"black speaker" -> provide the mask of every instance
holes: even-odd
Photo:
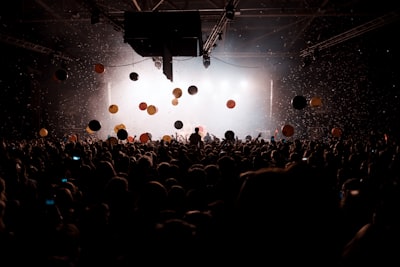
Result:
[[[124,13],[124,42],[129,43],[134,50],[140,55],[146,57],[163,56],[167,50],[171,56],[198,56],[202,55],[202,35],[200,14],[198,11],[166,12],[127,12]]]

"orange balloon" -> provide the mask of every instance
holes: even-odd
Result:
[[[142,101],[139,105],[139,109],[142,110],[146,110],[147,108],[147,103],[143,102]]]
[[[139,138],[142,144],[143,143],[147,143],[149,141],[149,137],[148,133],[142,133]]]
[[[176,97],[174,98],[180,98],[182,95],[182,90],[179,88],[175,88],[172,93],[174,93],[172,94]]]
[[[113,114],[117,113],[119,109],[117,105],[113,104],[112,103],[109,107],[109,112]]]
[[[127,141],[131,143],[134,142],[134,137],[132,136],[128,136],[127,140],[129,140]]]
[[[92,134],[96,131],[91,130],[89,126],[86,127],[86,132],[90,134]]]
[[[228,100],[226,104],[228,108],[232,109],[233,108],[237,105],[236,104],[234,100]]]
[[[95,64],[95,68],[94,68],[96,73],[102,73],[106,70],[105,69],[104,65],[103,65],[99,63],[97,64]]]
[[[172,105],[176,106],[176,104],[177,106],[179,102],[177,98],[174,98],[172,101]]]
[[[320,97],[312,97],[310,100],[310,106],[313,107],[317,107],[322,105],[322,101]]]
[[[157,109],[154,105],[150,105],[147,107],[147,111],[149,115],[155,115],[153,114],[157,113]]]
[[[288,124],[285,125],[281,127],[283,128],[281,129],[282,133],[285,137],[289,137],[293,136],[294,132],[294,127]]]
[[[331,132],[332,136],[336,137],[340,137],[342,134],[342,130],[340,129],[341,128],[336,127],[332,128]]]
[[[162,139],[163,140],[168,143],[171,142],[172,138],[170,135],[164,135]]]
[[[69,141],[76,142],[78,138],[76,134],[73,134],[69,136]]]
[[[114,130],[115,133],[119,133],[117,132],[121,129],[126,129],[126,126],[125,125],[121,123],[122,124],[115,125]]]
[[[41,128],[39,131],[39,135],[42,137],[46,137],[48,134],[48,130],[45,128]]]

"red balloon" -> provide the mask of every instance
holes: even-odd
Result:
[[[331,132],[332,136],[336,137],[340,137],[342,134],[342,130],[339,128],[335,127],[333,128],[332,128]]]
[[[95,64],[95,68],[94,68],[96,73],[102,73],[106,70],[105,69],[104,65],[103,65],[99,63],[97,64]]]
[[[228,108],[232,109],[233,108],[237,105],[236,104],[234,100],[228,100],[226,104]]]
[[[150,139],[148,133],[142,133],[139,138],[142,144],[143,143],[147,143],[149,140]]]
[[[143,102],[142,101],[139,105],[139,109],[142,110],[146,110],[147,108],[147,103]]]
[[[293,136],[294,132],[294,127],[288,124],[285,125],[281,127],[283,128],[281,129],[282,133],[285,137],[289,137]]]

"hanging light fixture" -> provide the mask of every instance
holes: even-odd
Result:
[[[225,14],[227,19],[232,20],[234,18],[235,14],[235,7],[233,3],[232,2],[232,1],[228,3],[225,9],[226,14]]]
[[[162,65],[162,62],[163,58],[161,57],[154,57],[152,58],[156,68],[159,69],[161,69]]]
[[[210,65],[210,56],[208,54],[204,54],[203,57],[203,64],[205,68],[208,68]]]

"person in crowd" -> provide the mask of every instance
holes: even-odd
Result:
[[[243,142],[236,138],[226,142],[203,142],[197,126],[192,137],[187,140],[175,140],[169,143],[153,140],[146,143],[122,141],[116,144],[101,140],[41,138],[37,140],[2,140],[0,150],[0,229],[1,233],[0,266],[32,265],[82,267],[104,264],[111,266],[132,266],[151,259],[163,259],[156,255],[170,256],[170,263],[186,263],[185,258],[179,258],[183,251],[205,263],[213,257],[215,263],[235,263],[243,260],[249,266],[275,264],[277,260],[284,265],[330,266],[334,267],[363,266],[370,262],[378,266],[400,266],[397,252],[400,248],[398,187],[400,150],[396,139],[376,138],[372,152],[368,137],[346,137],[316,140],[291,139],[279,140],[250,139]],[[188,246],[173,244],[177,235],[182,242],[187,242]],[[80,160],[73,160],[72,155],[80,155]]]
[[[199,127],[195,127],[194,132],[190,134],[189,139],[189,144],[192,146],[197,147],[197,148],[201,146],[203,141],[202,142],[202,138],[199,132],[200,130],[200,128]]]

